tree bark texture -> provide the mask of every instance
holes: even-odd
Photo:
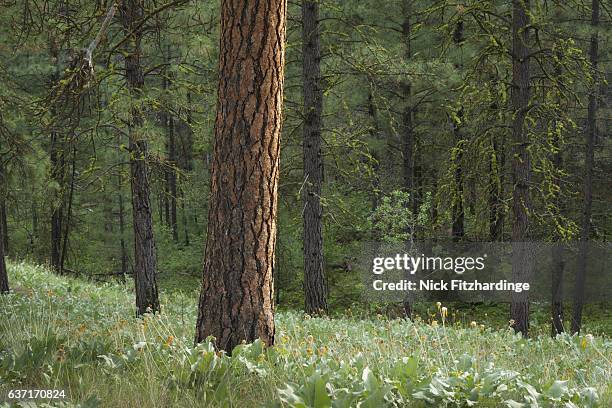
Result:
[[[584,290],[588,257],[588,241],[590,240],[591,230],[594,158],[594,148],[596,132],[596,121],[598,105],[597,97],[598,87],[594,85],[589,95],[589,100],[587,116],[587,127],[585,137],[585,156],[584,193],[583,201],[580,244],[574,293],[573,312],[571,328],[571,333],[577,333],[581,330],[582,313],[584,302]],[[591,25],[594,30],[590,37],[589,57],[593,73],[596,78],[597,75],[599,41],[598,36],[597,29],[599,25],[600,13],[600,7],[599,0],[592,0],[592,8]]]
[[[305,312],[311,314],[324,314],[328,312],[327,295],[327,283],[324,270],[321,194],[324,175],[324,164],[322,154],[322,127],[323,93],[321,82],[321,67],[319,12],[319,1],[304,0],[302,4],[303,42],[303,86],[304,108],[303,146],[304,184],[302,191],[304,204],[303,215],[303,246],[304,270]]]
[[[159,311],[158,289],[156,279],[156,265],[149,178],[147,166],[148,150],[147,140],[142,132],[143,116],[139,102],[144,85],[143,71],[140,59],[142,52],[141,46],[142,32],[141,22],[144,16],[144,0],[123,0],[120,10],[122,23],[126,35],[130,36],[129,44],[130,48],[125,57],[125,64],[126,76],[132,102],[129,127],[129,140],[133,222],[134,238],[134,272],[137,313],[140,315],[148,311],[153,312]]]
[[[0,222],[0,289],[0,294],[9,293],[9,286],[8,275],[5,260],[5,239],[6,233],[4,223]],[[5,174],[3,165],[0,165],[0,194],[3,203],[5,202],[6,186]]]
[[[513,7],[512,30],[513,35],[512,48],[512,85],[511,100],[513,112],[512,130],[513,140],[513,159],[512,163],[513,185],[513,228],[512,232],[513,250],[512,277],[515,282],[521,282],[531,271],[531,263],[528,253],[528,246],[524,244],[528,238],[529,218],[528,214],[531,206],[529,189],[530,179],[530,159],[528,150],[529,138],[525,128],[525,121],[529,106],[530,94],[530,78],[529,55],[529,0],[513,0]],[[511,305],[511,317],[515,331],[527,336],[529,327],[529,304],[526,292],[514,294]]]
[[[454,194],[452,204],[452,225],[451,232],[453,241],[457,242],[462,240],[465,234],[465,226],[464,194],[463,158],[464,140],[462,136],[461,125],[458,121],[453,120],[453,134],[456,145],[453,159],[454,171]],[[456,114],[462,121],[463,114],[461,110]]]
[[[491,242],[503,241],[504,214],[504,201],[503,203],[504,191],[505,147],[503,138],[494,135],[492,142],[492,152],[489,164],[490,175],[489,196],[489,234]]]
[[[199,342],[214,335],[216,347],[231,352],[234,347],[244,341],[251,342],[259,338],[267,345],[273,345],[275,331],[273,309],[273,273],[276,238],[277,199],[283,95],[286,0],[223,0],[221,4],[221,26],[218,97],[207,237],[195,340]]]

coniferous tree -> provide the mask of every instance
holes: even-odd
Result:
[[[125,34],[129,39],[129,48],[125,56],[125,72],[131,100],[130,115],[130,121],[128,127],[130,162],[130,180],[132,195],[132,206],[134,241],[134,274],[137,312],[142,315],[148,311],[159,312],[159,304],[156,271],[155,246],[153,232],[152,210],[150,198],[150,186],[147,162],[149,154],[147,140],[143,130],[144,121],[140,103],[144,85],[144,76],[141,62],[142,50],[142,39],[144,12],[144,0],[123,0],[120,8],[121,20]]]
[[[582,210],[580,243],[574,293],[573,313],[571,327],[572,334],[580,331],[582,322],[582,313],[584,302],[584,290],[589,252],[588,243],[591,237],[591,231],[593,196],[594,148],[595,150],[596,125],[598,105],[598,86],[593,86],[589,94],[585,140],[585,155]],[[600,7],[599,0],[592,0],[591,15],[591,26],[593,31],[590,37],[589,60],[594,77],[597,77],[599,42],[598,29],[600,17]]]
[[[527,242],[529,235],[529,212],[531,208],[530,190],[531,171],[530,158],[528,149],[529,137],[526,128],[526,118],[529,109],[530,95],[530,57],[529,53],[530,29],[530,0],[512,0],[512,78],[511,101],[513,117],[512,121],[513,153],[512,167],[513,185],[512,207],[513,221],[512,237],[513,245],[512,268],[512,277],[517,282],[523,281],[522,277],[529,276],[531,265]],[[511,317],[515,331],[527,336],[529,328],[529,303],[525,293],[513,295],[511,306]]]
[[[304,284],[305,300],[305,311],[312,314],[327,313],[327,283],[324,271],[322,212],[321,198],[324,173],[324,167],[322,151],[322,137],[323,91],[321,81],[321,66],[319,7],[319,0],[306,0],[302,2],[303,78],[304,112],[303,139],[304,177],[303,198],[304,196],[303,227]]]
[[[242,2],[223,0],[221,4],[221,19],[218,97],[207,238],[195,341],[200,342],[210,335],[215,337],[217,347],[229,352],[243,341],[251,342],[258,338],[268,345],[274,344],[273,275],[276,234],[277,201],[283,97],[286,0],[249,0]]]

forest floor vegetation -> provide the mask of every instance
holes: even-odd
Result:
[[[17,402],[5,400],[10,389],[62,389],[66,391],[66,401],[37,401],[35,406],[92,407],[257,407],[261,406],[324,407],[442,406],[579,407],[612,406],[612,339],[604,334],[561,335],[553,339],[544,330],[527,340],[508,328],[494,328],[480,322],[452,319],[453,306],[431,304],[429,312],[413,322],[376,315],[366,318],[346,314],[331,318],[313,318],[300,312],[282,310],[277,313],[276,347],[266,348],[259,342],[238,346],[230,356],[216,351],[210,342],[193,346],[197,292],[162,291],[162,313],[141,318],[134,317],[133,295],[130,286],[111,283],[97,284],[74,278],[54,275],[43,267],[25,263],[9,262],[9,271],[13,292],[0,299],[0,407],[5,408]]]

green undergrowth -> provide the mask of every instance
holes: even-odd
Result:
[[[19,403],[19,406],[112,407],[249,407],[272,406],[310,407],[460,406],[511,407],[612,407],[612,341],[604,335],[559,336],[555,339],[542,335],[527,339],[515,335],[510,328],[495,329],[477,322],[451,321],[454,309],[431,305],[431,315],[413,322],[379,316],[365,319],[348,315],[331,318],[313,318],[295,311],[277,312],[276,347],[266,348],[259,342],[239,346],[230,357],[215,350],[209,341],[193,347],[197,292],[162,292],[162,313],[140,319],[134,317],[133,296],[129,287],[110,283],[98,285],[77,279],[55,276],[42,267],[23,263],[10,263],[9,275],[14,292],[0,299],[0,407],[11,389],[65,389],[66,401],[38,401],[34,404]]]

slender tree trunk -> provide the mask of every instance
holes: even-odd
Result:
[[[143,71],[140,60],[142,53],[141,43],[142,33],[142,20],[144,16],[144,0],[123,0],[120,11],[124,31],[130,38],[130,48],[125,58],[125,67],[128,86],[131,98],[131,107],[129,129],[129,140],[133,222],[135,251],[134,255],[135,267],[134,273],[137,311],[139,315],[149,311],[155,312],[159,311],[159,303],[156,276],[156,266],[149,178],[147,166],[148,152],[148,146],[146,138],[142,131],[143,117],[139,103],[144,85]]]
[[[414,211],[416,200],[416,194],[414,182],[414,177],[415,167],[414,163],[415,151],[415,139],[413,118],[414,112],[414,108],[412,105],[412,84],[408,81],[404,81],[401,85],[403,97],[402,127],[401,131],[402,149],[402,169],[404,190],[410,194],[409,202],[410,208]],[[412,0],[404,0],[402,4],[402,13],[403,17],[402,26],[402,35],[405,51],[405,59],[409,61],[412,57],[411,34],[411,22],[410,24],[411,11],[410,7]],[[413,311],[412,302],[407,298],[403,303],[404,314],[408,319],[412,316]],[[410,234],[414,234],[414,220],[417,214],[413,212],[413,218],[409,223]]]
[[[185,238],[184,242],[185,246],[189,246],[190,244],[189,232],[188,225],[188,216],[185,201],[185,194],[182,188],[181,189],[181,209],[183,216],[183,220],[184,236]]]
[[[564,255],[565,257],[564,245],[560,243],[561,237],[557,236],[555,244],[552,249],[552,259],[553,261],[551,281],[551,333],[553,337],[564,332],[563,319],[564,321],[563,298],[563,280],[565,264]],[[560,173],[563,163],[561,144],[560,138],[555,136],[553,143],[556,148],[552,158],[552,162],[555,170]],[[555,200],[560,213],[564,212],[565,206],[561,197],[560,191],[561,187],[561,181],[560,177],[555,177],[555,181],[559,190],[557,190]]]
[[[552,257],[553,261],[551,281],[551,333],[552,337],[564,332],[563,281],[565,262],[564,256],[565,256],[564,246],[560,243],[564,238],[559,234],[555,232],[555,241],[557,241],[553,248]],[[555,173],[554,181],[557,187],[554,199],[560,215],[564,215],[566,206],[561,195],[562,187],[561,173],[563,164],[563,144],[559,133],[557,121],[552,121],[553,146],[555,147],[551,159]],[[562,55],[558,52],[558,62],[555,62],[554,78],[561,81],[562,69]],[[557,104],[561,107],[563,102],[561,96],[561,91],[557,90]],[[556,7],[555,18],[558,22],[560,18],[560,8]]]
[[[582,215],[581,235],[574,293],[573,314],[571,328],[572,333],[579,333],[581,328],[582,313],[584,302],[584,290],[588,257],[588,243],[591,233],[592,201],[593,174],[594,164],[594,148],[596,132],[596,118],[598,106],[597,96],[598,86],[593,86],[589,96],[589,101],[587,117],[587,129],[585,137],[585,159],[584,192]],[[591,25],[594,31],[591,35],[589,55],[591,65],[594,76],[597,75],[599,41],[597,29],[599,25],[600,13],[600,7],[599,0],[592,0],[592,8]]]
[[[327,283],[324,268],[321,194],[324,174],[324,166],[322,154],[322,139],[321,132],[322,126],[323,90],[321,85],[320,52],[319,1],[304,0],[302,3],[303,75],[304,118],[303,133],[303,143],[304,177],[303,198],[304,203],[303,216],[303,246],[304,270],[305,312],[312,314],[327,313]]]
[[[165,200],[166,220],[172,232],[173,241],[178,243],[177,205],[177,181],[176,168],[177,162],[175,130],[175,121],[171,111],[168,110],[163,113],[164,126],[166,130],[166,150],[168,166],[165,171],[166,181],[166,196]],[[167,93],[171,85],[170,73],[167,71],[163,81],[163,88]],[[169,44],[166,51],[167,53],[167,63],[170,64],[170,54],[171,50]]]
[[[9,251],[8,223],[6,204],[6,198],[2,196],[0,204],[0,213],[3,231],[3,238],[4,252],[6,256]]]
[[[277,192],[278,185],[283,96],[286,0],[247,0],[240,2],[222,0],[218,99],[211,181],[210,207],[201,292],[195,340],[200,342],[210,336],[215,336],[217,347],[229,352],[243,341],[251,342],[259,338],[267,345],[274,344],[273,285],[273,269],[276,238]]]
[[[64,162],[62,148],[59,141],[60,137],[56,130],[51,130],[50,160],[51,168],[51,178],[56,183],[55,188],[57,189],[52,207],[51,222],[51,234],[50,238],[51,256],[51,266],[54,271],[58,273],[62,273],[61,266],[61,253],[62,227],[64,204],[63,192],[64,174]]]
[[[169,198],[170,194],[170,174],[167,168],[164,172],[164,182],[162,198],[166,226],[171,229],[172,227],[171,223],[170,210],[170,202]],[[166,149],[168,149],[167,142],[166,143]]]
[[[3,242],[0,242],[0,294],[9,293],[9,285],[8,276],[5,259],[5,254],[4,249],[5,247],[4,242],[6,234],[4,224],[0,222],[0,240]],[[0,196],[3,202],[5,201],[6,189],[6,180],[5,176],[4,165],[0,163]]]
[[[176,162],[176,153],[175,122],[171,113],[168,113],[167,119],[168,119],[167,127],[168,131],[168,158],[170,167],[168,170],[168,190],[169,196],[168,196],[170,215],[169,221],[174,242],[178,242],[177,204],[177,185]]]
[[[512,30],[513,34],[512,65],[512,103],[513,115],[512,130],[514,147],[513,152],[513,223],[512,238],[513,242],[512,277],[515,282],[520,282],[531,273],[531,263],[526,242],[528,238],[529,222],[528,214],[531,207],[530,194],[530,159],[528,149],[528,135],[525,128],[525,121],[529,106],[530,88],[529,49],[529,0],[513,0],[513,9]],[[515,331],[527,336],[529,328],[529,304],[526,292],[513,295],[511,306],[511,317]]]
[[[455,150],[453,155],[454,175],[454,185],[455,189],[452,204],[452,226],[451,231],[452,237],[455,242],[462,240],[465,234],[465,228],[464,224],[465,216],[465,212],[463,203],[464,199],[464,193],[463,158],[464,141],[461,132],[461,124],[453,121],[453,131],[455,142]],[[460,110],[457,115],[461,121],[462,119],[463,113]]]
[[[121,164],[118,169],[117,180],[117,189],[118,211],[120,250],[121,265],[120,274],[121,279],[125,284],[128,268],[128,259],[127,248],[125,240],[125,213],[123,191],[123,165]],[[117,145],[121,146],[122,142],[120,133],[117,133]]]
[[[489,187],[489,234],[491,242],[503,241],[504,208],[503,198],[504,190],[504,178],[505,158],[503,138],[498,141],[497,137],[493,136],[491,157],[489,163],[490,176]]]
[[[67,209],[63,239],[62,249],[60,259],[60,270],[64,271],[65,260],[67,255],[67,251],[69,239],[71,219],[72,215],[72,207],[74,195],[74,190],[76,174],[76,146],[73,146],[72,158],[71,163],[72,169],[70,182],[70,186],[68,198]]]

